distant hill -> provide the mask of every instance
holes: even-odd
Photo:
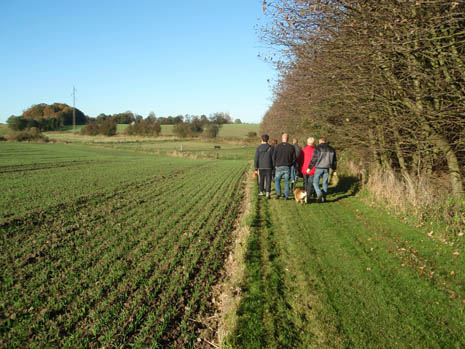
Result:
[[[25,119],[35,120],[38,121],[42,119],[51,119],[53,118],[57,120],[57,125],[62,126],[69,125],[73,125],[73,108],[67,104],[59,103],[55,103],[50,105],[42,103],[35,105],[31,106],[29,109],[25,110],[22,116]],[[82,111],[76,108],[75,111],[76,125],[82,125],[86,124],[87,118]]]

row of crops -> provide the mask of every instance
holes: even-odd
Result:
[[[0,173],[2,191],[9,193],[1,201],[0,230],[1,258],[0,322],[1,342],[8,347],[32,346],[87,347],[168,347],[190,347],[202,336],[208,337],[208,331],[215,332],[202,324],[202,320],[214,311],[211,296],[212,287],[217,281],[231,242],[230,234],[240,208],[243,175],[248,163],[232,161],[195,161],[184,159],[170,159],[141,154],[118,152],[82,146],[52,145],[18,145],[18,150],[32,153],[30,161],[15,161],[13,145],[9,145],[8,156],[0,147]]]

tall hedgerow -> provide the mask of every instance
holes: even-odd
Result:
[[[142,121],[132,123],[132,124],[128,126],[125,132],[129,135],[154,136],[158,136],[159,135],[161,131],[161,127],[159,122],[155,121],[146,120],[142,120]]]
[[[101,122],[96,121],[92,121],[85,126],[81,131],[81,134],[93,136],[98,135],[112,136],[116,135],[117,129],[117,124],[115,119],[111,118],[111,119],[100,121]]]

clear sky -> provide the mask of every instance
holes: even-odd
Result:
[[[276,76],[272,66],[258,58],[258,54],[267,52],[260,40],[255,28],[264,21],[261,10],[262,0],[92,0],[13,0],[0,0],[0,122],[5,122],[10,115],[19,115],[33,104],[58,102],[72,105],[72,88],[76,87],[76,106],[87,115],[94,117],[101,113],[112,114],[129,110],[145,117],[152,110],[158,116],[186,114],[196,115],[227,112],[245,122],[259,123],[271,103],[271,88],[267,80]]]

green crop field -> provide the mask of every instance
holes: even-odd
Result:
[[[251,132],[259,133],[259,124],[226,124],[221,127],[218,137],[235,137],[242,138],[247,137],[248,133]]]
[[[0,303],[2,315],[0,321],[2,347],[38,346],[43,347],[141,347],[192,346],[202,331],[209,331],[198,320],[213,311],[210,296],[212,285],[217,281],[230,245],[230,234],[241,203],[243,175],[248,163],[244,161],[216,161],[158,157],[141,153],[99,148],[76,144],[30,144],[0,143],[0,174],[2,195],[0,213],[1,255],[0,259],[1,283]]]
[[[118,135],[112,137],[102,136],[89,136],[77,134],[73,134],[69,132],[63,133],[56,133],[52,132],[46,134],[50,139],[62,142],[80,144],[98,145],[100,147],[118,150],[125,150],[178,157],[188,157],[198,159],[245,160],[253,159],[258,140],[256,144],[243,143],[235,141],[229,143],[225,142],[221,139],[214,140],[196,139],[176,139],[172,137],[149,137]]]
[[[118,124],[117,127],[117,133],[124,133],[124,131],[130,126],[127,124]]]
[[[99,145],[106,148],[121,149],[149,153],[153,153],[159,155],[168,155],[178,157],[205,158],[210,159],[235,160],[248,160],[253,159],[255,153],[256,145],[250,145],[230,144],[219,142],[206,142],[198,140],[158,140],[155,138],[145,141],[139,139],[135,141],[115,142],[103,142]],[[220,147],[215,150],[215,146]]]
[[[45,135],[54,140],[62,142],[83,143],[122,143],[135,142],[140,143],[158,141],[166,142],[166,140],[174,137],[173,129],[173,125],[161,125],[161,132],[160,137],[153,137],[131,136],[125,135],[124,132],[129,125],[123,124],[117,124],[117,135],[112,137],[100,136],[85,136],[80,134],[79,131],[85,126],[81,125],[76,126],[77,134],[72,134],[72,126],[65,126],[56,131],[45,132]],[[227,124],[222,126],[218,135],[218,139],[205,141],[203,143],[214,142],[221,142],[224,140],[228,140],[239,142],[243,141],[248,141],[248,132],[255,132],[258,134],[259,128],[259,124]],[[257,137],[257,143],[259,143],[259,138]],[[0,136],[2,131],[0,126]],[[199,136],[199,140],[203,139]]]
[[[174,136],[173,129],[174,125],[161,125],[161,131],[160,135],[163,136]]]

